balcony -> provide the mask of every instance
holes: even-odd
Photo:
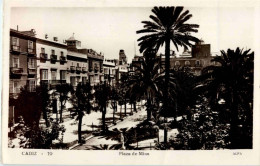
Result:
[[[12,45],[11,47],[11,51],[16,54],[20,54],[21,50],[20,46],[16,45]]]
[[[36,56],[35,52],[33,48],[28,48],[27,51],[29,56]]]
[[[64,56],[60,56],[60,63],[63,64],[67,62],[66,59],[66,57]]]
[[[41,80],[40,83],[42,85],[48,85],[48,80]]]
[[[49,81],[50,85],[66,84],[66,80],[51,80]]]
[[[46,61],[48,59],[48,55],[45,53],[40,53],[40,59],[44,61]]]
[[[55,88],[57,85],[66,84],[66,80],[42,80],[41,79],[40,84],[48,87],[49,88]]]
[[[82,73],[86,73],[87,71],[86,67],[82,67]]]
[[[196,69],[197,68],[201,68],[203,66],[200,64],[195,64]]]
[[[76,67],[76,72],[79,74],[81,71],[81,67]]]
[[[23,71],[23,68],[13,67],[10,68],[10,73],[14,75],[22,75]]]
[[[95,69],[94,67],[94,73],[98,73],[99,69],[97,66]]]
[[[74,66],[70,66],[70,69],[71,73],[74,73],[76,69],[76,67]]]
[[[55,64],[57,60],[57,55],[52,54],[50,57],[50,60],[52,64]]]
[[[28,74],[31,75],[36,75],[36,68],[28,68]]]

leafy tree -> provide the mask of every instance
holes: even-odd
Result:
[[[64,126],[60,126],[57,122],[50,123],[49,127],[38,126],[35,122],[31,127],[26,126],[23,122],[23,118],[21,118],[19,124],[15,127],[14,132],[15,132],[18,139],[20,139],[20,148],[24,148],[43,149],[49,149],[53,147],[53,141],[57,139],[57,143],[63,143],[63,135],[65,131],[65,130]]]
[[[93,97],[92,91],[92,87],[91,87],[89,82],[88,82],[84,84],[82,83],[78,83],[77,88],[76,86],[76,91],[73,91],[72,93],[72,97],[71,99],[73,106],[76,110],[78,123],[78,142],[81,143],[82,143],[82,135],[81,131],[82,123],[82,119],[85,113],[89,114],[91,111],[92,106],[91,105],[91,101]]]
[[[230,148],[252,148],[252,118],[253,110],[252,112],[253,98],[253,80],[254,58],[254,52],[250,53],[250,49],[243,51],[243,49],[238,48],[235,50],[228,49],[227,52],[221,50],[221,56],[215,57],[212,61],[221,64],[214,66],[210,66],[204,69],[202,77],[203,82],[204,94],[209,97],[211,101],[211,105],[218,105],[219,99],[224,99],[226,107],[226,111],[230,110],[230,118],[231,130],[230,132],[231,144]]]
[[[42,113],[47,127],[49,126],[49,122],[48,119],[47,112],[49,112],[49,108],[50,98],[49,91],[47,87],[47,86],[42,85],[37,87],[35,92],[30,92],[28,89],[27,85],[22,88],[17,100],[16,101],[16,106],[18,111],[18,115],[23,117],[26,125],[31,126],[35,123],[37,126],[39,123],[39,121]]]
[[[164,97],[164,111],[168,112],[168,102],[169,104],[168,95],[168,91],[170,75],[169,71],[170,69],[170,47],[171,41],[175,46],[178,51],[178,46],[182,46],[186,48],[190,47],[193,44],[189,42],[196,42],[200,41],[189,33],[193,32],[197,32],[199,25],[195,24],[190,24],[186,23],[192,16],[187,9],[183,13],[183,7],[153,7],[152,11],[154,15],[150,15],[151,21],[141,21],[144,25],[144,29],[137,31],[137,33],[144,33],[148,34],[143,36],[138,39],[140,48],[140,52],[144,52],[145,50],[154,49],[158,50],[161,46],[165,45],[165,74]]]

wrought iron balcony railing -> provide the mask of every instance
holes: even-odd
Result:
[[[57,55],[52,54],[50,57],[51,63],[56,63],[57,59]]]
[[[81,72],[81,67],[76,67],[76,72],[79,73]]]
[[[14,53],[18,53],[18,55],[21,51],[21,50],[20,46],[16,45],[12,45],[11,47],[11,51]]]
[[[40,53],[40,59],[43,60],[47,60],[48,59],[48,55],[45,53]]]
[[[88,72],[87,71],[86,67],[82,67],[82,72],[84,73]]]
[[[75,72],[76,68],[75,66],[70,66],[70,70],[73,74]]]
[[[13,67],[11,67],[10,70],[11,74],[17,75],[21,75],[23,72],[23,68]]]

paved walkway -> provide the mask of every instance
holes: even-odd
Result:
[[[109,127],[110,130],[112,130],[116,128],[119,130],[124,128],[128,128],[135,127],[136,125],[144,120],[145,120],[146,116],[146,112],[144,108],[142,108],[142,109],[132,115],[131,115],[127,117],[122,121],[120,121],[115,125]],[[77,146],[71,149],[76,150],[82,150],[91,149],[91,146],[109,145],[110,146],[116,144],[120,143],[119,142],[114,140],[108,139],[103,138],[105,137],[99,136],[94,136],[88,139],[87,137],[86,143],[82,145]]]

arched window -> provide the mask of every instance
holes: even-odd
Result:
[[[178,61],[176,61],[175,64],[175,66],[180,66],[180,62]]]
[[[190,64],[190,62],[189,61],[185,61],[185,66],[189,66]]]

